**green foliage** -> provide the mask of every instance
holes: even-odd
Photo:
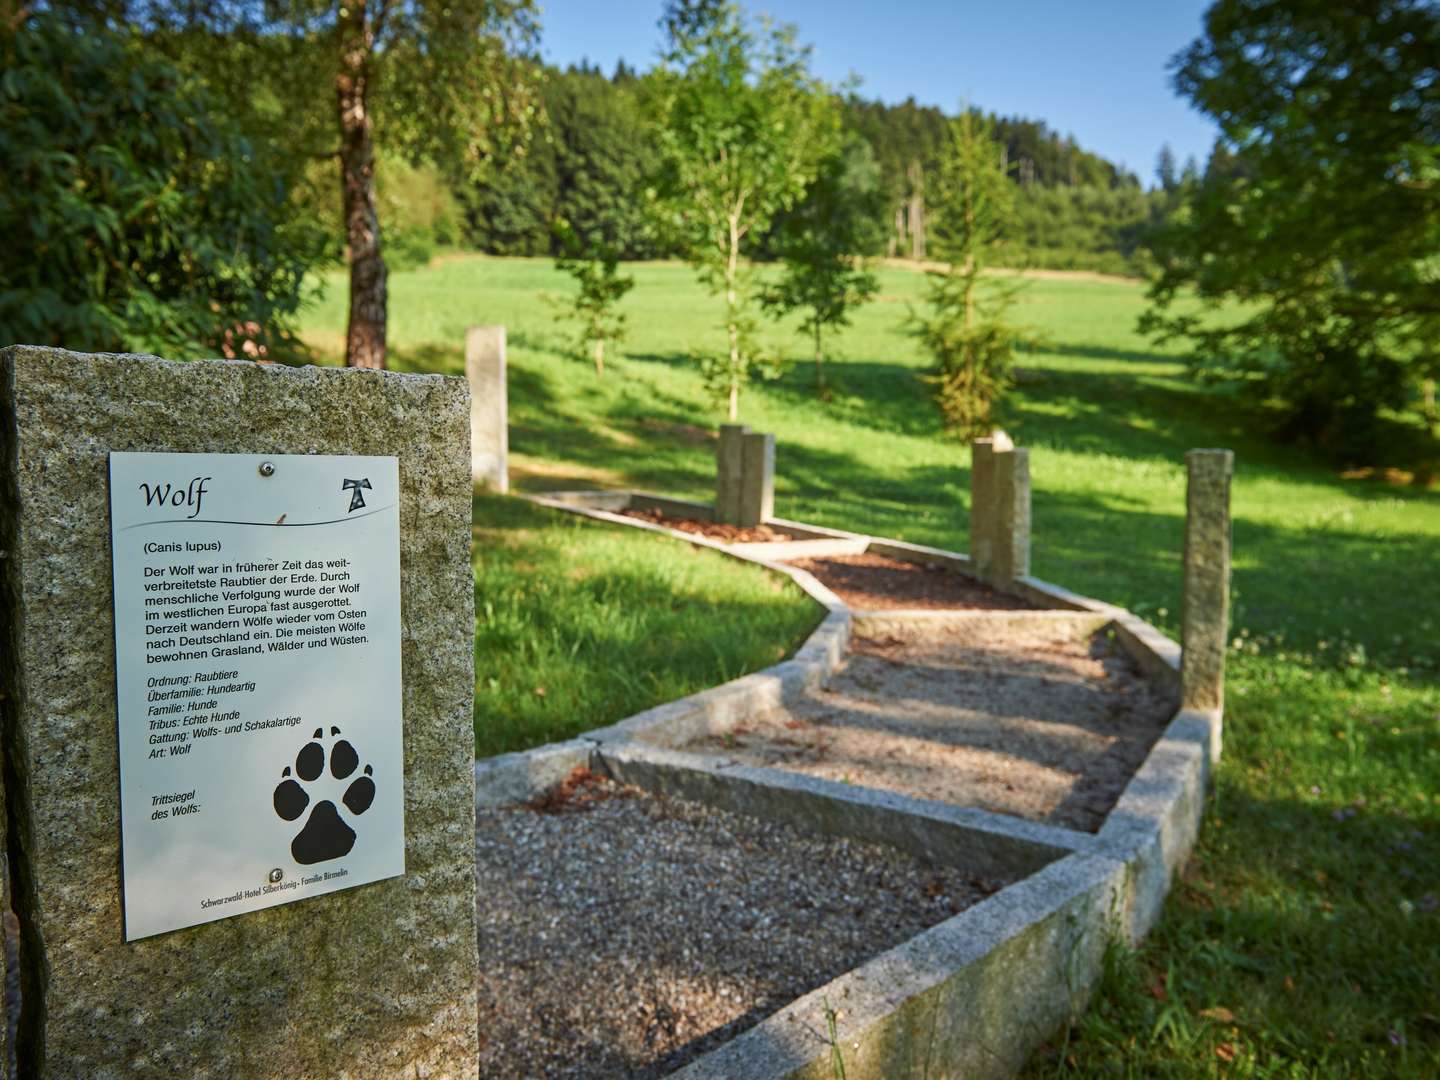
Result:
[[[1440,54],[1440,10],[1414,0],[1377,0],[1357,6],[1270,0],[1220,0],[1206,15],[1206,35],[1175,58],[1176,85],[1197,107],[1220,122],[1227,161],[1212,166],[1187,208],[1153,242],[1164,273],[1155,285],[1144,328],[1194,345],[1194,369],[1204,377],[1236,383],[1276,409],[1281,433],[1309,441],[1342,460],[1373,460],[1379,414],[1418,401],[1421,381],[1440,370],[1440,280],[1435,255],[1440,249],[1440,115],[1435,99],[1435,57]],[[1238,319],[1173,309],[1183,290],[1193,290],[1214,310],[1240,300],[1246,313]]]
[[[243,0],[209,5],[180,0],[81,0],[53,5],[56,10],[100,12],[110,24],[134,32],[212,88],[216,100],[270,136],[297,161],[324,157],[337,165],[352,303],[347,338],[347,363],[379,368],[385,365],[388,305],[383,235],[375,183],[376,145],[394,158],[437,165],[449,175],[478,178],[528,137],[537,115],[534,90],[538,67],[524,58],[538,34],[533,0],[419,0],[368,4],[321,0]],[[409,258],[424,257],[424,237],[402,236],[396,249]]]
[[[606,346],[624,340],[626,317],[616,306],[634,286],[634,278],[618,272],[619,252],[602,242],[590,247],[584,246],[568,223],[562,222],[557,229],[557,238],[567,253],[556,260],[556,269],[571,275],[579,288],[570,305],[569,315],[579,325],[577,347],[582,355],[587,354],[593,359],[597,377],[603,377]]]
[[[1000,423],[999,404],[1010,384],[1018,328],[1001,319],[996,311],[986,309],[967,297],[968,284],[962,272],[934,273],[926,297],[931,314],[917,320],[916,336],[936,360],[936,371],[926,377],[934,387],[934,397],[948,427],[962,438],[989,436]],[[972,311],[972,321],[966,324],[966,310]]]
[[[854,136],[837,146],[820,164],[816,175],[799,204],[777,216],[771,239],[772,248],[784,265],[784,277],[761,293],[761,302],[767,309],[782,314],[801,310],[800,330],[813,339],[817,389],[825,396],[823,334],[848,325],[852,311],[872,298],[878,289],[878,278],[864,265],[864,257],[878,254],[885,238],[878,220],[885,204],[877,166],[867,144]]]
[[[454,245],[459,238],[460,214],[458,202],[440,170],[433,165],[414,165],[406,161],[382,156],[377,165],[377,193],[380,212],[387,225],[386,256],[391,269],[406,269],[425,265],[433,256],[437,247]]]
[[[870,144],[881,167],[882,185],[888,197],[878,222],[889,235],[891,254],[910,255],[906,240],[915,224],[905,220],[913,197],[928,205],[935,201],[927,187],[938,179],[950,140],[950,119],[938,108],[919,105],[912,99],[895,106],[851,96],[845,103],[846,128],[863,136]],[[1104,159],[1079,147],[1073,136],[1063,137],[1041,121],[991,115],[986,119],[1014,184],[1028,196],[1072,188],[1141,195],[1137,178]],[[1046,226],[1056,224],[1046,219],[1027,246],[1038,260],[1057,257],[1098,270],[1095,259],[1084,254],[1093,244],[1058,244],[1049,239]],[[1054,205],[1040,200],[1029,217]]]
[[[1036,186],[1016,190],[1014,221],[1004,250],[1006,263],[1011,266],[1040,266],[1056,269],[1087,270],[1132,275],[1145,273],[1151,265],[1145,244],[1148,226],[1167,213],[1167,199],[1163,192],[1142,192],[1138,187]]]
[[[293,350],[292,319],[300,306],[304,273],[323,256],[323,238],[308,220],[294,220],[286,198],[291,179],[282,163],[217,116],[213,99],[194,81],[148,52],[139,41],[118,36],[95,24],[72,25],[53,13],[34,15],[16,30],[0,30],[0,153],[7,175],[0,187],[0,229],[11,255],[0,262],[0,341],[58,345],[85,350],[152,351],[179,358],[240,348],[244,340],[281,358]]]
[[[615,247],[624,259],[648,258],[657,254],[644,193],[654,156],[653,138],[641,115],[635,77],[622,67],[612,81],[596,70],[586,67],[547,72],[541,92],[546,121],[522,155],[507,158],[502,169],[482,182],[462,189],[469,216],[467,237],[476,248],[497,254],[565,254],[554,241],[553,222],[564,219],[580,237],[595,238]]]
[[[1014,300],[1014,285],[981,276],[1002,241],[1006,228],[1014,214],[1014,192],[987,121],[969,111],[952,121],[947,154],[943,160],[933,234],[939,254],[950,261],[948,269],[929,274],[928,314],[914,317],[915,334],[935,360],[935,397],[948,427],[965,438],[989,435],[996,425],[998,402],[1009,385],[1014,350],[1022,332],[1003,317]]]
[[[708,357],[703,368],[715,397],[727,401],[729,418],[737,419],[739,391],[757,369],[766,374],[770,366],[755,353],[753,304],[756,298],[755,274],[740,262],[746,238],[766,232],[777,214],[793,206],[807,187],[837,130],[838,119],[823,85],[808,72],[808,51],[797,47],[793,28],[763,23],[753,29],[734,3],[702,1],[672,4],[665,19],[670,38],[661,68],[652,76],[650,106],[656,122],[662,167],[660,185],[669,215],[668,225],[703,283],[724,298],[725,353]]]
[[[564,219],[581,239],[613,247],[622,259],[649,258],[656,254],[651,216],[645,193],[655,157],[654,135],[645,122],[634,77],[620,67],[615,80],[607,80],[598,72],[571,72],[550,81],[545,98],[556,152],[558,181],[555,217]]]

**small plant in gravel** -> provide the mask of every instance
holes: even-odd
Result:
[[[846,1080],[846,1072],[842,1050],[839,1044],[837,1025],[838,1014],[827,997],[823,999],[823,1008],[826,1021],[831,1057],[832,1072],[835,1080]]]

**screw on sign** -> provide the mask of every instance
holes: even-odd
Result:
[[[372,487],[368,479],[343,479],[342,490],[353,490],[352,497],[348,512],[352,512],[366,506],[362,489],[368,489]]]

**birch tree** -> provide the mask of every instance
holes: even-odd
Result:
[[[662,158],[659,190],[669,219],[701,281],[723,298],[724,351],[703,359],[704,377],[732,421],[738,418],[740,390],[757,367],[773,375],[774,363],[759,355],[755,344],[757,285],[754,271],[741,256],[748,237],[767,231],[776,214],[792,206],[803,195],[839,125],[838,112],[824,85],[808,72],[808,50],[797,46],[794,27],[749,21],[735,4],[704,1],[672,4],[662,22],[668,42],[653,84],[651,107],[658,127]]]

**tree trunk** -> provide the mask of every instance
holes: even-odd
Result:
[[[603,377],[604,371],[604,356],[605,342],[603,338],[596,338],[594,345],[594,350],[593,355],[597,377]]]
[[[729,220],[729,245],[725,276],[726,283],[727,329],[729,344],[728,391],[728,418],[732,423],[738,419],[738,400],[742,358],[740,347],[737,305],[738,299],[736,284],[737,279],[740,236],[738,216],[732,213]]]
[[[828,395],[825,380],[823,366],[822,331],[818,320],[814,327],[814,357],[816,372],[817,393],[822,400],[828,399]]]
[[[353,0],[341,9],[339,70],[335,78],[340,136],[342,196],[350,275],[346,360],[348,366],[384,369],[386,355],[387,271],[381,252],[374,174],[373,121],[367,104],[374,33],[368,9],[370,0]]]
[[[912,252],[912,258],[918,261],[923,260],[926,254],[924,214],[923,173],[919,160],[914,160],[911,164],[909,171],[911,194],[909,212]]]

